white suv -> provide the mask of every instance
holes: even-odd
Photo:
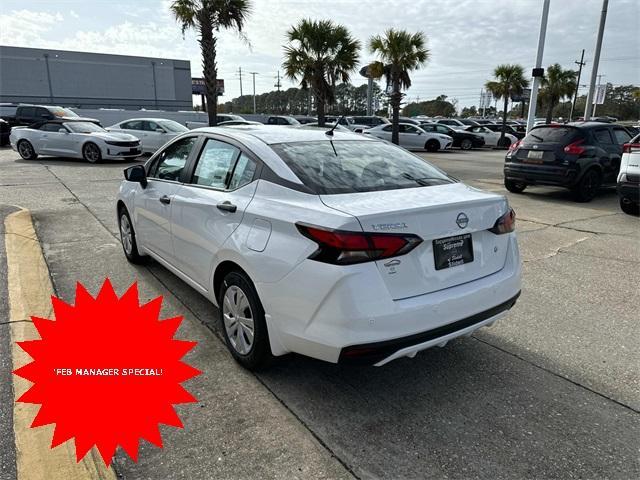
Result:
[[[514,305],[521,289],[521,265],[514,227],[516,218],[505,197],[462,185],[426,161],[386,141],[338,131],[264,126],[257,128],[207,128],[191,131],[173,139],[144,164],[127,168],[116,205],[124,253],[132,263],[151,256],[221,308],[223,337],[233,356],[248,369],[264,366],[274,357],[294,352],[331,362],[357,362],[380,365],[470,333],[499,319]]]
[[[623,146],[623,153],[621,161],[620,170],[617,181],[617,188],[621,209],[626,213],[632,215],[636,215],[640,214],[640,134]]]

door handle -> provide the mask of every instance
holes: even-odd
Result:
[[[228,201],[225,201],[225,202],[217,204],[216,207],[220,210],[229,212],[233,213],[237,211],[237,206],[233,204]]]
[[[166,204],[170,204],[171,200],[168,196],[165,195],[161,197],[160,196],[159,200],[161,203]]]

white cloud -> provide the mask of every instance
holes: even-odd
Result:
[[[70,10],[69,12],[70,16],[76,19],[79,19],[80,17],[74,10]]]
[[[30,46],[30,42],[39,39],[44,34],[53,28],[55,25],[64,21],[62,14],[58,12],[54,13],[40,12],[23,9],[24,10],[16,10],[6,13],[0,14],[0,43],[4,45],[9,45]]]

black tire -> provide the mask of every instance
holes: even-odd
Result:
[[[246,274],[240,271],[232,271],[224,277],[218,293],[218,302],[220,310],[221,328],[227,347],[236,361],[249,370],[259,370],[264,369],[270,365],[274,358],[271,351],[268,332],[263,309],[257,293],[251,281]],[[238,310],[233,311],[231,303],[224,304],[227,296],[231,299],[235,299],[236,307],[242,308],[242,315],[246,320],[251,319],[253,323],[253,337],[250,347],[246,346],[250,337],[247,324],[235,319],[236,331],[236,339],[230,338],[233,333],[233,319],[237,317]],[[241,296],[238,292],[242,293],[248,302],[245,307]],[[239,344],[247,348],[244,352]]]
[[[473,148],[473,144],[472,140],[467,138],[464,138],[461,140],[460,147],[463,150],[469,150]]]
[[[592,168],[585,172],[578,183],[573,189],[574,195],[577,202],[590,202],[596,195],[601,185],[602,179],[601,174],[596,169]]]
[[[526,189],[527,185],[526,183],[508,179],[505,178],[504,183],[505,187],[509,192],[516,193],[521,193]]]
[[[636,216],[640,216],[640,206],[639,204],[635,204],[631,202],[624,202],[622,198],[620,198],[620,207],[625,214]]]
[[[29,141],[25,140],[20,140],[17,145],[18,152],[24,160],[35,160],[38,156],[35,151],[32,145]]]
[[[118,221],[121,243],[125,255],[128,261],[135,264],[142,264],[146,262],[147,257],[143,256],[138,253],[136,236],[128,211],[124,207],[119,209],[118,216]],[[129,241],[126,240],[127,236],[127,229],[129,234]]]
[[[97,163],[102,160],[102,156],[100,148],[96,144],[91,142],[87,142],[83,147],[82,151],[84,159],[90,163]]]
[[[436,152],[440,149],[440,145],[438,141],[433,139],[426,141],[425,147],[425,151],[426,150],[430,152]]]
[[[511,140],[509,138],[505,137],[503,138],[498,140],[498,142],[497,146],[501,148],[509,148],[511,144]]]

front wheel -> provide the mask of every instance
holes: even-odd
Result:
[[[584,174],[578,183],[573,189],[575,197],[578,202],[589,202],[594,198],[601,184],[601,175],[597,170],[591,169]]]
[[[249,370],[257,370],[267,367],[273,359],[270,347],[268,333],[263,309],[257,293],[250,280],[243,272],[233,271],[226,275],[218,293],[218,299],[222,320],[222,330],[225,342],[234,359]]]
[[[473,145],[473,143],[470,139],[466,138],[465,138],[461,141],[460,148],[463,150],[468,150],[472,149]]]
[[[126,209],[123,207],[119,212],[119,227],[122,247],[126,257],[129,262],[137,264],[141,264],[146,261],[146,257],[139,254],[138,252],[136,236],[132,224],[130,217]]]
[[[35,160],[38,156],[35,151],[35,150],[30,142],[26,140],[20,140],[17,145],[18,152],[24,160]]]
[[[426,142],[425,146],[425,150],[429,151],[430,152],[435,152],[439,150],[440,146],[439,142],[436,140],[430,140]]]
[[[522,193],[528,185],[526,183],[508,179],[505,179],[504,182],[505,187],[509,192],[516,193]]]
[[[84,145],[82,150],[83,154],[83,158],[87,161],[91,163],[96,163],[101,161],[102,155],[100,149],[96,144],[92,143],[88,143]]]

